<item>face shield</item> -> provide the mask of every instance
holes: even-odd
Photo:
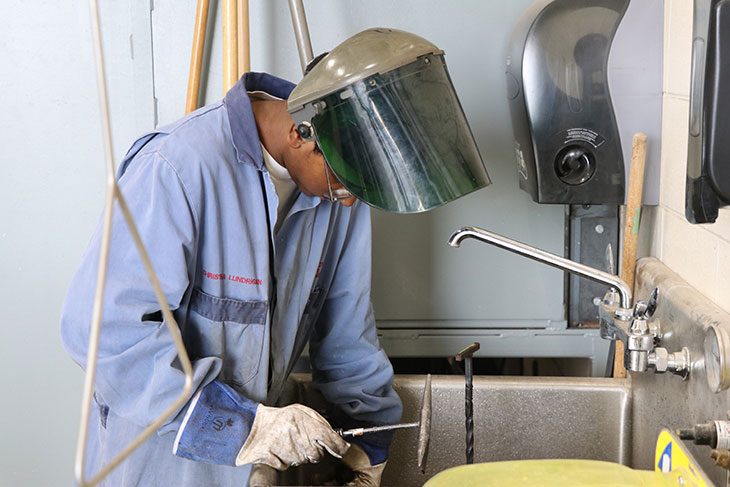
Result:
[[[310,71],[289,96],[288,109],[301,135],[308,140],[316,140],[334,174],[350,193],[376,208],[399,213],[414,213],[430,210],[487,185],[490,181],[447,70],[442,51],[418,36],[390,29],[371,29],[352,37],[335,48]]]

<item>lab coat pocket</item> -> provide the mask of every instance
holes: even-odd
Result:
[[[208,357],[218,357],[223,361],[219,379],[233,387],[239,389],[256,376],[259,369],[264,341],[266,319],[268,314],[268,302],[260,300],[252,300],[246,301],[213,296],[195,288],[192,292],[190,303],[190,312],[185,337],[185,342],[193,359]]]

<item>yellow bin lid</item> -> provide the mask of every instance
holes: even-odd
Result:
[[[548,460],[528,460],[485,463],[459,466],[441,472],[430,479],[423,487],[532,487],[536,486],[547,487],[603,487],[614,486],[659,487],[684,485],[686,487],[699,487],[684,469],[678,469],[665,473],[632,469],[622,465],[605,461],[582,460],[550,459]]]

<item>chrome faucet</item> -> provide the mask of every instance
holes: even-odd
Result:
[[[624,343],[624,361],[626,369],[636,372],[644,372],[651,366],[658,372],[671,371],[686,378],[689,374],[691,361],[686,347],[680,352],[669,354],[665,348],[657,347],[661,339],[661,329],[658,320],[650,321],[656,307],[658,292],[655,288],[649,303],[639,302],[631,310],[632,298],[630,287],[618,276],[585,265],[476,227],[464,227],[452,234],[448,242],[451,247],[459,247],[464,238],[472,238],[484,242],[565,271],[611,286],[599,305],[600,333],[602,338],[611,340],[618,339]]]
[[[573,261],[525,244],[476,227],[465,227],[451,235],[448,245],[458,248],[463,240],[467,238],[473,238],[543,263],[616,288],[620,298],[621,305],[626,308],[631,307],[632,294],[629,286],[617,276]]]

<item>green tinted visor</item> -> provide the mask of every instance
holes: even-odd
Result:
[[[327,161],[339,181],[355,196],[376,208],[399,213],[414,213],[430,210],[490,184],[490,180],[446,68],[443,55],[420,56],[416,61],[382,74],[378,73],[360,80],[321,99],[319,112],[310,119],[316,138]]]

